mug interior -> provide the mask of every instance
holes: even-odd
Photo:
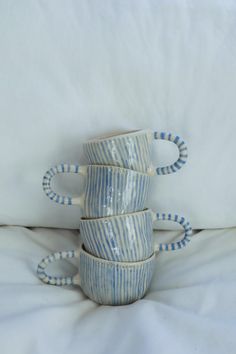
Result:
[[[114,215],[103,217],[96,217],[98,218],[90,217],[82,217],[80,218],[80,222],[87,222],[91,221],[94,222],[96,221],[101,222],[108,220],[120,218],[124,218],[130,216],[134,216],[146,213],[152,213],[151,209],[147,208],[144,209],[140,211],[127,213],[126,214]]]
[[[94,143],[106,140],[114,139],[118,138],[122,138],[124,136],[130,135],[130,136],[146,134],[150,133],[150,130],[148,129],[144,130],[140,130],[126,131],[118,133],[118,132],[111,133],[103,135],[99,137],[94,138],[87,141],[89,143]]]
[[[87,165],[87,168],[89,168],[93,170],[100,169],[105,169],[109,170],[109,169],[115,172],[120,173],[128,173],[134,175],[142,175],[148,177],[150,177],[150,175],[146,173],[134,170],[131,169],[113,165],[102,165],[90,164],[92,165]]]
[[[152,262],[155,258],[156,255],[155,252],[148,258],[144,260],[135,262],[126,262],[112,261],[101,258],[99,258],[89,253],[88,252],[85,248],[84,244],[81,246],[80,253],[82,253],[88,258],[89,258],[98,263],[101,263],[108,266],[109,268],[110,264],[112,266],[116,266],[124,268],[125,267],[136,267],[142,265],[143,265],[146,263]]]

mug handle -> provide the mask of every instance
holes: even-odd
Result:
[[[72,276],[51,276],[47,274],[45,270],[46,268],[49,264],[59,260],[64,259],[78,258],[80,254],[80,250],[79,249],[77,250],[56,252],[44,257],[38,265],[37,270],[37,274],[40,280],[47,284],[59,286],[68,285],[80,285],[80,278],[78,272],[76,275]]]
[[[48,170],[45,174],[43,178],[43,183],[42,183],[45,194],[53,201],[60,204],[65,205],[78,205],[83,206],[83,196],[79,197],[73,197],[60,195],[54,192],[51,187],[51,181],[54,176],[60,173],[75,173],[81,175],[86,176],[87,172],[87,166],[82,166],[70,164],[60,164],[58,165],[53,167]]]
[[[173,221],[180,224],[184,229],[184,236],[180,241],[169,243],[162,243],[155,246],[155,252],[158,251],[172,251],[180,249],[186,246],[187,243],[191,240],[192,230],[192,229],[189,222],[183,217],[176,214],[175,215],[163,213],[156,213],[152,212],[153,214],[153,222],[156,221],[162,220],[162,221],[166,220]]]
[[[183,139],[171,133],[163,132],[154,132],[154,139],[159,140],[166,140],[171,142],[177,145],[179,152],[179,157],[176,162],[170,165],[156,168],[156,171],[157,175],[163,175],[170,174],[176,172],[183,167],[183,166],[186,162],[188,155],[187,146]]]

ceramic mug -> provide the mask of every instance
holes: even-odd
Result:
[[[43,187],[44,191],[49,198],[55,202],[65,205],[79,205],[83,210],[82,214],[86,217],[101,217],[113,215],[123,214],[135,211],[143,210],[149,189],[150,177],[146,174],[127,169],[112,166],[92,165],[84,166],[64,164],[59,165],[51,168],[43,177]],[[62,196],[54,192],[51,188],[51,180],[57,173],[76,173],[86,177],[85,191],[83,195],[79,197]]]
[[[98,258],[86,252],[84,248],[73,251],[57,252],[42,259],[38,266],[37,271],[38,277],[45,283],[53,285],[79,285],[85,294],[92,300],[100,304],[107,305],[123,305],[131,303],[143,297],[148,289],[150,285],[154,269],[155,254],[153,254],[146,260],[138,262],[126,262],[128,263],[110,261]],[[48,264],[61,259],[73,258],[75,257],[79,259],[79,273],[74,276],[60,277],[48,275],[45,271]]]
[[[154,139],[167,140],[177,145],[179,152],[179,156],[176,162],[168,166],[156,168],[156,173],[160,175],[170,174],[182,168],[182,166],[186,163],[187,157],[187,147],[182,138],[171,133],[161,132],[154,132],[150,130],[138,130],[116,135],[113,135],[97,138],[90,140],[83,144],[83,150],[90,164],[112,165],[126,168],[153,175],[155,171],[151,163],[151,146]]]
[[[189,242],[192,231],[191,227],[188,221],[183,217],[176,215],[161,213],[155,213],[149,209],[147,209],[139,212],[102,218],[90,219],[86,219],[82,218],[80,222],[80,234],[86,250],[93,255],[104,259],[122,262],[134,262],[146,259],[152,255],[154,251],[171,251],[183,248]],[[159,220],[170,220],[180,224],[184,229],[184,235],[181,241],[169,243],[162,243],[154,247],[153,238],[153,222],[158,221]]]

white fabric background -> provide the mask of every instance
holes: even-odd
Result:
[[[113,353],[118,354],[157,354],[224,354],[235,354],[236,340],[236,308],[235,304],[236,292],[235,258],[236,246],[236,228],[225,230],[205,230],[196,234],[187,248],[180,251],[159,254],[156,260],[156,269],[149,292],[144,299],[128,306],[113,307],[97,305],[85,297],[79,288],[62,288],[43,284],[37,279],[36,272],[37,265],[41,258],[51,252],[75,248],[78,242],[77,233],[74,231],[39,228],[30,230],[22,227],[0,227],[0,292],[1,296],[0,307],[0,333],[1,353],[10,354],[34,353],[39,354],[95,354]],[[59,274],[65,271],[67,275],[77,270],[70,262],[59,262],[53,270]],[[175,231],[161,231],[155,236],[157,241],[164,237],[173,239],[180,234]]]
[[[84,0],[20,1],[0,1],[0,145],[1,172],[0,185],[0,223],[73,228],[78,227],[80,212],[78,208],[67,208],[51,202],[43,194],[41,184],[43,174],[52,165],[62,162],[83,162],[81,145],[86,139],[115,130],[148,128],[171,131],[180,135],[188,142],[189,152],[188,164],[177,174],[153,178],[148,205],[159,211],[169,211],[183,214],[191,220],[194,228],[228,227],[236,225],[235,201],[236,197],[235,178],[236,170],[234,165],[236,146],[235,132],[236,124],[236,25],[236,3],[232,1],[179,1],[149,0],[133,1]],[[153,143],[153,160],[160,165],[173,161],[176,156],[175,148],[165,143]],[[57,180],[59,190],[76,193],[82,189],[82,180],[78,177]]]

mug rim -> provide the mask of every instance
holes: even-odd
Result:
[[[135,136],[150,133],[153,131],[150,129],[141,129],[139,130],[134,130],[121,133],[115,133],[110,135],[104,136],[102,136],[94,138],[87,140],[88,141],[83,144],[85,145],[89,143],[99,143],[108,140],[116,139],[125,137],[126,136]]]
[[[131,168],[126,168],[118,166],[112,165],[96,164],[86,164],[88,165],[83,165],[84,167],[89,168],[104,168],[109,169],[109,168],[113,170],[122,170],[126,172],[130,171],[129,172],[129,173],[142,175],[148,177],[152,177],[147,173],[146,173],[130,169]]]
[[[150,212],[151,214],[152,210],[150,208],[146,208],[140,211],[127,213],[124,214],[112,215],[100,217],[91,217],[93,218],[81,217],[80,219],[80,223],[95,222],[95,221],[100,222],[102,222],[108,219],[111,219],[116,218],[114,219],[120,218],[124,218],[130,216],[141,214],[149,213]]]
[[[139,261],[133,261],[129,262],[125,261],[126,262],[108,260],[101,258],[95,256],[91,254],[85,249],[84,244],[82,244],[79,249],[78,251],[80,254],[83,253],[89,258],[92,259],[98,263],[103,263],[109,265],[123,267],[128,267],[132,266],[134,267],[142,265],[146,263],[148,263],[154,260],[156,256],[156,252],[153,252],[151,256],[146,259]]]

